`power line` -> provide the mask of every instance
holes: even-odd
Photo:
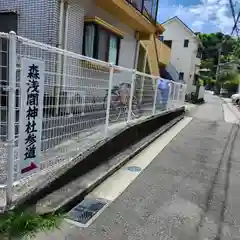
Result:
[[[229,0],[231,10],[234,21],[234,23],[236,23],[235,10],[234,11],[233,1],[231,0]]]
[[[238,35],[238,30],[239,30],[237,25],[238,23],[238,22],[240,15],[240,10],[236,19],[236,16],[234,7],[233,2],[232,0],[229,0],[229,2],[233,18],[234,22],[234,24],[231,34],[232,36],[234,32],[236,29],[237,37]]]
[[[234,21],[234,25],[232,29],[231,35],[235,34],[234,33],[235,30],[238,37],[239,35],[238,31],[239,31],[237,24],[238,26],[238,22],[240,17],[240,10],[239,12],[237,17],[236,18],[233,2],[232,0],[229,0],[231,10],[233,19]],[[228,39],[224,38],[223,39],[218,50],[218,62],[216,72],[216,82],[218,82],[220,70],[221,64],[221,54],[223,46],[224,43],[228,41],[226,40]]]
[[[240,20],[240,10],[239,12],[235,22],[231,33],[232,36],[236,28],[237,36],[239,36],[238,33],[239,30],[237,25],[239,20]]]

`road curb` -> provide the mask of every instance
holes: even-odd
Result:
[[[234,123],[239,124],[240,122],[240,112],[239,108],[233,105],[232,102],[225,101],[227,100],[223,98],[221,98],[223,102],[222,106],[225,105],[226,105],[229,110],[233,113],[233,116],[234,114],[236,118],[236,122]]]

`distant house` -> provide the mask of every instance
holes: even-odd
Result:
[[[199,70],[201,61],[202,51],[202,44],[200,40],[190,28],[185,24],[177,17],[174,17],[161,24],[164,26],[165,30],[160,37],[161,41],[162,41],[171,48],[171,63],[176,69],[179,75],[179,80],[183,80],[187,85],[187,94],[195,90],[193,86],[197,84],[199,77]]]

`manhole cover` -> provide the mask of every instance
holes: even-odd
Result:
[[[89,199],[85,199],[71,210],[68,214],[68,218],[71,220],[75,221],[84,225],[88,223],[97,213],[98,212],[108,203],[102,199],[93,199],[87,198]]]
[[[127,168],[129,171],[136,172],[140,172],[142,169],[139,167],[135,166],[131,166]]]

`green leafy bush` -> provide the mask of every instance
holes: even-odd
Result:
[[[0,239],[10,239],[20,237],[30,237],[28,238],[34,237],[36,233],[42,232],[45,231],[49,231],[58,228],[63,219],[63,215],[54,213],[53,214],[41,215],[27,211],[23,211],[23,212],[14,210],[16,211],[11,211],[4,214],[0,215]]]
[[[199,80],[199,84],[200,86],[204,86],[204,80],[200,79]]]

